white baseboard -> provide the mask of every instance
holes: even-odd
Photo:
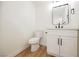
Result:
[[[5,56],[8,57],[14,57],[15,56],[25,49],[29,47],[29,44],[28,46],[20,48],[14,52],[10,54],[9,52],[9,55]]]
[[[40,45],[44,46],[48,46],[44,43],[40,43]]]
[[[15,51],[11,53],[8,53],[10,54],[4,57],[14,57],[15,56],[25,49],[29,47],[29,45],[19,48]],[[39,45],[46,46],[46,44],[42,43]]]

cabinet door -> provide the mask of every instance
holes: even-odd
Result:
[[[62,40],[61,44],[62,42],[62,44],[60,48],[60,56],[64,56],[67,57],[65,56],[69,57],[73,57],[77,56],[77,39],[73,37],[63,37]]]
[[[59,51],[58,40],[57,36],[48,35],[47,38],[47,52],[49,55],[58,56],[59,56]]]

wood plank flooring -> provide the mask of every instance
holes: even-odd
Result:
[[[51,55],[47,55],[47,48],[42,46],[40,46],[40,47],[37,51],[33,52],[31,52],[30,47],[26,49],[14,57],[49,57]]]

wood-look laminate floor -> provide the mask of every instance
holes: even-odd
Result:
[[[17,55],[15,56],[18,57],[49,57],[49,55],[47,55],[47,51],[46,47],[40,46],[40,47],[37,51],[33,52],[31,52],[30,48],[28,48],[23,51]]]

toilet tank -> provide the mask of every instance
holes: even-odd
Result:
[[[40,37],[41,38],[43,36],[43,32],[41,31],[35,31],[34,34],[35,37]]]

